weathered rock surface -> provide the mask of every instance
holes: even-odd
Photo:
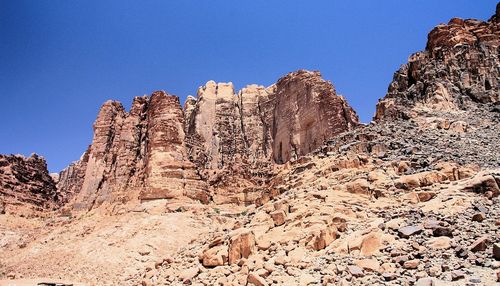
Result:
[[[499,52],[500,40],[500,16],[496,13],[488,22],[471,19],[465,20],[454,18],[446,25],[442,24],[433,29],[429,34],[426,50],[415,54],[409,58],[409,62],[401,67],[396,73],[385,98],[378,103],[375,116],[376,120],[395,118],[412,118],[423,115],[429,116],[434,111],[441,111],[455,113],[464,111],[479,103],[485,113],[500,101],[500,72],[498,68],[500,64]]]
[[[0,155],[0,213],[8,213],[29,214],[24,210],[51,210],[59,207],[62,203],[62,198],[56,187],[56,184],[48,172],[45,159],[33,153],[30,157],[25,157],[21,155]]]
[[[301,123],[288,114],[278,125],[297,135],[289,141],[292,147],[286,164],[277,164],[274,144],[277,137],[274,108],[280,108],[277,95],[280,89],[314,110],[314,104],[293,94],[296,88],[312,82],[310,98],[324,89],[313,72],[291,73],[288,84],[279,83],[268,88],[252,86],[236,94],[231,84],[208,83],[200,90],[198,98],[188,98],[182,115],[177,98],[158,92],[146,100],[142,115],[134,126],[131,146],[139,146],[132,160],[94,159],[118,152],[121,138],[128,137],[120,124],[112,128],[101,122],[96,125],[96,138],[88,153],[87,165],[103,166],[103,185],[112,180],[114,169],[126,174],[137,188],[113,189],[105,204],[122,194],[124,199],[142,198],[142,202],[130,211],[111,216],[95,211],[74,216],[48,218],[19,223],[9,215],[0,215],[0,276],[14,277],[55,274],[97,285],[433,285],[495,285],[499,278],[500,159],[498,134],[500,119],[493,102],[456,101],[455,93],[450,96],[452,104],[424,100],[420,95],[405,100],[388,96],[385,100],[393,100],[393,111],[385,113],[375,122],[334,135],[305,156],[294,150],[307,150],[316,140],[303,140]],[[457,49],[456,42],[466,42],[470,47],[468,28],[432,36],[428,49],[433,51]],[[194,183],[188,190],[199,190],[194,194],[208,194],[210,204],[190,204],[189,198],[204,199],[186,194],[187,186]],[[102,118],[129,118],[131,113],[123,113],[111,103]],[[428,52],[429,70],[440,61]],[[481,69],[484,60],[488,67],[490,58],[480,58],[475,64]],[[410,94],[416,87],[408,86],[400,94]],[[207,181],[207,191],[196,186],[203,180]],[[500,4],[496,15],[485,25],[490,25],[499,17]],[[494,46],[495,39],[483,39],[487,46]],[[319,123],[319,133],[332,131]],[[169,198],[168,205],[155,198]],[[132,162],[113,167],[113,162]],[[471,49],[484,50],[481,43]],[[109,142],[109,148],[101,148],[104,142]],[[84,178],[83,186],[93,181]],[[194,168],[197,177],[189,175]],[[171,205],[178,198],[186,199]],[[473,31],[475,37],[483,32]],[[103,188],[95,197],[103,195]]]
[[[188,97],[182,111],[178,98],[160,91],[153,93],[151,97],[135,97],[130,112],[126,112],[120,102],[108,101],[102,106],[94,125],[94,137],[91,145],[82,158],[61,172],[58,186],[69,198],[74,196],[73,207],[78,210],[89,210],[103,204],[107,205],[137,200],[188,198],[204,202],[247,204],[252,203],[260,197],[275,172],[276,165],[293,160],[314,150],[335,135],[359,126],[358,117],[342,97],[336,95],[333,85],[322,79],[320,73],[301,70],[289,74],[270,87],[251,85],[236,93],[232,83],[217,83],[210,81],[198,90],[198,98]]]
[[[89,210],[105,203],[123,203],[136,200],[167,199],[178,197],[185,197],[207,202],[206,185],[197,174],[195,167],[187,158],[186,149],[184,143],[184,123],[183,114],[178,98],[161,91],[157,91],[150,97],[135,97],[130,112],[126,112],[120,103],[111,101],[106,102],[101,108],[94,125],[94,136],[92,144],[83,158],[72,165],[61,173],[59,186],[71,188],[68,192],[78,192],[73,203],[75,210]],[[81,184],[81,191],[72,191]],[[81,175],[84,171],[83,180]]]
[[[348,105],[344,98],[336,95],[335,89],[331,83],[322,79],[319,72],[310,72],[301,70],[287,75],[279,80],[276,85],[275,106],[273,114],[272,147],[274,160],[278,163],[283,163],[307,154],[316,149],[330,138],[347,130],[351,130],[359,124],[359,120],[356,114]]]
[[[339,133],[356,128],[359,124],[358,116],[341,96],[337,96],[333,84],[322,79],[320,73],[301,70],[288,74],[270,87],[251,85],[244,88],[236,94],[232,83],[217,83],[210,81],[204,86],[199,88],[197,99],[190,97],[185,103],[187,146],[190,159],[197,165],[200,172],[217,191],[213,192],[214,202],[252,203],[260,193],[249,195],[257,188],[262,188],[273,173],[271,169],[275,163],[280,164],[295,160],[319,147],[328,139]]]

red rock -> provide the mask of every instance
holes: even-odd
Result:
[[[274,160],[278,163],[285,163],[291,159],[295,159],[316,149],[328,139],[339,133],[352,129],[360,123],[356,114],[348,105],[344,98],[336,95],[335,89],[331,83],[322,79],[320,72],[312,72],[300,70],[289,74],[279,80],[276,85],[276,104],[273,114],[273,142],[272,147]]]
[[[446,112],[464,110],[477,103],[494,103],[500,101],[500,72],[497,68],[500,64],[500,60],[495,56],[500,42],[500,28],[498,16],[494,15],[489,21],[453,19],[446,25],[440,24],[429,33],[426,50],[414,54],[409,58],[408,63],[402,66],[395,74],[387,94],[377,105],[375,120],[398,118],[406,119],[421,116],[427,116],[426,110],[444,111]],[[461,132],[466,131],[466,126],[457,122],[452,129]]]
[[[486,236],[484,236],[479,238],[470,245],[469,249],[474,252],[482,251],[486,250],[487,246],[488,241],[489,243],[489,238]]]
[[[211,81],[198,89],[198,98],[188,97],[182,111],[178,98],[161,91],[154,92],[151,97],[136,97],[128,113],[119,102],[108,101],[101,108],[94,125],[94,135],[92,143],[82,158],[61,172],[58,185],[61,191],[68,194],[68,201],[73,195],[72,207],[77,210],[88,210],[104,204],[123,203],[137,198],[143,200],[189,198],[206,203],[211,199],[216,203],[249,204],[266,197],[263,192],[275,172],[273,166],[295,159],[312,151],[336,134],[352,129],[359,125],[358,117],[342,97],[337,96],[331,83],[322,79],[320,73],[301,70],[282,77],[278,83],[267,88],[255,85],[247,86],[236,94],[231,83],[216,83]],[[297,112],[286,112],[294,107],[301,106]]]
[[[256,247],[254,234],[248,230],[241,230],[239,233],[230,238],[229,253],[228,260],[230,264],[236,264],[239,260],[243,258],[247,258],[256,251]]]
[[[19,208],[29,210],[45,210],[59,207],[63,202],[64,196],[57,190],[55,182],[48,172],[45,159],[33,153],[30,157],[25,157],[21,155],[0,155],[0,212],[5,213],[17,213]]]

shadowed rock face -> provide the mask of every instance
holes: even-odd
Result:
[[[0,213],[6,212],[9,213],[16,213],[16,208],[23,207],[33,208],[37,210],[43,210],[52,209],[60,206],[62,199],[58,192],[54,181],[47,171],[47,167],[45,159],[35,154],[27,158],[20,155],[0,155]]]
[[[500,38],[500,16],[498,12],[487,22],[471,19],[464,20],[456,18],[452,19],[447,25],[442,24],[433,29],[429,34],[426,50],[415,54],[409,58],[409,62],[401,67],[395,74],[386,96],[377,105],[375,120],[391,118],[409,118],[424,114],[427,111],[438,111],[455,112],[467,109],[478,104],[497,104],[500,100],[500,72],[498,68],[500,64],[499,54]]]
[[[182,111],[178,98],[160,91],[148,96],[135,98],[130,112],[126,112],[119,102],[109,101],[102,106],[94,125],[94,140],[81,160],[72,164],[60,174],[59,188],[68,193],[78,193],[73,202],[75,209],[88,210],[105,203],[124,202],[138,198],[142,200],[184,198],[195,199],[206,203],[211,199],[217,203],[251,203],[257,198],[272,176],[274,165],[286,163],[312,151],[336,134],[355,128],[359,123],[358,117],[342,97],[336,95],[333,85],[322,79],[320,73],[301,70],[289,74],[270,87],[250,85],[235,93],[232,83],[216,83],[212,81],[199,88],[197,98],[189,96]]]

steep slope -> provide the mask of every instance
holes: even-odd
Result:
[[[410,118],[420,116],[437,111],[455,113],[473,108],[480,104],[498,105],[500,98],[500,72],[498,68],[500,64],[499,48],[500,44],[500,12],[499,11],[487,22],[471,19],[466,20],[454,18],[446,25],[442,24],[433,29],[429,34],[426,50],[410,56],[409,62],[401,67],[395,74],[386,97],[377,104],[375,120],[379,120],[395,118]],[[491,109],[491,106],[482,106],[483,109]]]
[[[27,215],[32,210],[51,210],[58,207],[62,204],[63,198],[57,190],[56,184],[47,171],[47,165],[45,159],[33,153],[31,156],[27,158],[21,155],[0,155],[0,214],[7,212]]]
[[[491,285],[500,281],[498,266],[500,243],[498,228],[500,184],[500,144],[498,133],[500,128],[498,70],[498,43],[500,39],[498,32],[499,4],[496,15],[487,22],[453,19],[450,24],[439,26],[430,33],[427,50],[410,57],[410,62],[397,72],[386,96],[377,106],[376,122],[336,136],[315,151],[288,164],[273,179],[268,190],[257,202],[256,206],[248,206],[244,212],[212,213],[216,217],[227,217],[227,228],[214,231],[182,249],[176,261],[143,272],[143,284],[259,285]]]
[[[500,115],[498,107],[498,83],[491,85],[498,65],[497,24],[500,6],[488,22],[455,19],[431,32],[427,50],[397,72],[386,97],[378,105],[375,123],[356,127],[356,116],[329,84],[313,72],[299,71],[286,76],[269,88],[250,86],[235,94],[231,84],[209,82],[198,92],[198,98],[188,98],[183,113],[177,98],[162,92],[136,99],[129,114],[117,102],[104,104],[95,125],[94,141],[82,160],[71,166],[64,177],[88,186],[76,201],[90,199],[89,212],[70,216],[17,221],[12,215],[0,217],[0,277],[49,276],[74,279],[94,285],[463,285],[494,285],[500,281],[499,199],[500,195]],[[194,203],[185,191],[194,189],[180,182],[206,182],[208,204]],[[99,204],[112,206],[116,215],[100,214]],[[142,201],[127,209],[121,209],[122,204],[143,197]],[[136,151],[124,158],[121,149],[126,144]],[[133,114],[141,114],[129,128],[124,124]],[[471,82],[470,91],[454,89]],[[196,170],[196,179],[184,174]],[[139,113],[133,112],[135,106],[142,106]],[[437,90],[419,88],[433,85]],[[461,49],[468,55],[460,59]],[[80,168],[86,169],[82,178]]]
[[[299,70],[280,79],[277,84],[267,88],[255,85],[247,86],[236,94],[231,83],[216,83],[211,81],[198,89],[198,98],[189,97],[182,111],[178,97],[155,91],[151,97],[135,97],[130,113],[126,112],[119,102],[109,101],[102,106],[94,125],[94,136],[92,144],[82,158],[61,172],[58,186],[63,193],[76,194],[71,205],[76,210],[89,210],[104,204],[112,211],[119,211],[123,203],[157,199],[188,199],[204,202],[246,204],[253,203],[263,192],[279,165],[304,155],[319,147],[328,139],[344,131],[351,130],[359,125],[358,117],[341,96],[337,96],[333,84],[322,79],[320,73]]]

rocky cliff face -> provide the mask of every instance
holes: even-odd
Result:
[[[353,128],[359,124],[359,120],[356,114],[343,98],[336,95],[335,89],[331,83],[322,79],[319,72],[300,71],[291,73],[277,81],[275,99],[275,107],[273,111],[272,130],[272,146],[274,162],[283,163],[309,153],[320,146],[335,135]]]
[[[78,193],[74,201],[75,209],[91,209],[104,203],[124,202],[136,199],[144,200],[182,198],[195,199],[206,203],[210,200],[220,203],[251,203],[257,198],[272,175],[276,165],[286,163],[312,151],[336,134],[355,128],[359,123],[358,117],[342,97],[336,95],[333,85],[322,79],[320,73],[301,70],[289,74],[270,87],[250,85],[235,93],[232,83],[216,83],[212,81],[199,88],[197,98],[189,97],[182,110],[178,98],[162,92],[154,92],[151,97],[135,97],[130,113],[126,112],[119,102],[108,101],[102,106],[94,126],[94,139],[89,149],[80,161],[76,162],[61,173],[59,187],[67,193]]]
[[[0,155],[0,213],[15,213],[25,208],[37,210],[46,210],[55,208],[61,204],[62,199],[56,187],[56,184],[48,172],[46,162],[44,158],[34,154],[27,158],[20,155]]]
[[[184,123],[183,113],[178,97],[169,95],[164,92],[154,92],[150,99],[147,114],[148,123],[147,129],[146,167],[145,174],[146,178],[145,187],[140,195],[140,199],[168,199],[177,198],[185,196],[193,199],[197,199],[203,202],[208,202],[207,186],[198,175],[194,164],[189,161],[187,157],[187,152],[185,144]]]
[[[375,118],[377,120],[395,118],[409,118],[435,111],[457,112],[473,108],[479,104],[495,105],[500,101],[500,72],[498,68],[500,64],[500,13],[498,8],[496,14],[487,22],[471,19],[464,20],[456,18],[452,19],[447,25],[442,24],[433,29],[429,34],[426,50],[415,54],[409,58],[409,62],[401,67],[396,73],[385,98],[378,103]],[[485,109],[489,109],[486,105]]]

